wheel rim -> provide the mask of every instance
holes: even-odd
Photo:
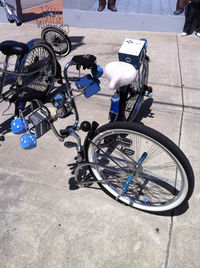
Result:
[[[66,54],[67,55],[70,51],[70,46],[68,41],[64,36],[64,35],[60,33],[53,30],[50,30],[46,32],[44,36],[44,40],[50,44],[51,44],[56,54],[60,56],[64,54]]]
[[[32,72],[38,70],[43,66],[45,66],[41,74],[37,73],[37,72],[30,77],[29,82],[30,82],[29,87],[39,91],[45,92],[47,90],[52,87],[53,83],[53,78],[55,74],[55,65],[53,57],[50,51],[44,46],[37,46],[30,51],[26,58],[23,66],[24,72]]]
[[[128,149],[132,150],[133,155],[129,157],[125,156],[123,151],[118,151],[121,144],[112,151],[110,155],[113,157],[114,161],[123,166],[125,170],[119,172],[119,168],[114,162],[104,155],[103,157],[94,145],[90,145],[88,153],[89,161],[98,163],[102,162],[103,168],[91,168],[98,181],[101,181],[109,178],[111,181],[102,183],[103,188],[116,198],[119,194],[120,190],[136,164],[144,149],[147,151],[148,156],[134,178],[127,191],[118,199],[127,204],[142,210],[151,211],[166,211],[174,208],[181,204],[187,195],[188,189],[188,182],[186,173],[179,161],[172,154],[167,148],[151,138],[141,133],[125,130],[116,130],[112,129],[104,132],[96,136],[93,140],[94,143],[100,145],[101,149],[107,150],[108,145],[106,145],[104,141],[107,136],[111,135],[111,140],[115,140],[116,135],[125,134],[126,139],[130,139],[133,143]],[[108,166],[115,168],[116,172],[111,172],[104,167]],[[129,158],[133,159],[131,162]],[[127,175],[124,174],[126,170]],[[113,148],[117,145],[115,144]]]

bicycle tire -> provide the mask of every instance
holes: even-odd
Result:
[[[41,33],[41,38],[51,45],[53,48],[56,55],[57,56],[63,56],[63,57],[67,55],[71,52],[71,42],[65,31],[55,26],[48,26],[44,28]]]
[[[183,206],[189,199],[193,193],[194,185],[194,176],[192,168],[187,158],[177,145],[173,143],[170,139],[157,131],[142,124],[125,122],[113,122],[105,125],[96,130],[92,138],[88,141],[85,151],[89,162],[101,165],[99,166],[91,166],[91,170],[101,188],[112,197],[128,205],[141,210],[157,213],[161,212],[172,211],[176,208]],[[123,193],[119,196],[127,179],[136,167],[144,151],[148,154],[142,165],[138,167],[136,173],[128,187],[127,191]]]
[[[28,87],[32,88],[39,91],[43,92],[47,94],[53,89],[55,80],[53,79],[56,77],[57,69],[57,62],[55,54],[51,46],[44,41],[39,39],[33,45],[31,49],[24,59],[21,67],[20,68],[21,71],[26,73],[31,72],[38,70],[43,66],[45,66],[45,67],[41,73],[39,71],[30,77],[24,77],[23,85],[28,85]]]
[[[139,92],[135,84],[131,85],[133,86],[128,86],[125,91],[120,91],[119,111],[117,119],[117,121],[134,121],[136,118],[142,105],[144,99],[144,95]]]
[[[144,90],[144,86],[148,84],[149,68],[149,59],[146,55],[144,61],[138,72],[137,78],[133,84],[128,86],[125,91],[123,90],[120,91],[119,113],[118,116],[117,121],[134,121],[136,118],[139,112],[144,100],[144,96],[145,92]]]

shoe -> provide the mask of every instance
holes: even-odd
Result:
[[[98,11],[100,12],[104,10],[106,5],[106,1],[104,0],[99,0],[99,4]]]
[[[174,11],[174,15],[179,15],[183,13],[184,9],[178,9]]]
[[[117,10],[115,6],[113,5],[108,5],[108,9],[114,12],[117,12]]]
[[[98,10],[100,12],[101,12],[105,9],[105,5],[99,5]]]
[[[200,32],[198,32],[196,33],[197,37],[200,37]]]
[[[183,32],[182,31],[181,36],[187,36],[189,34],[185,32]]]

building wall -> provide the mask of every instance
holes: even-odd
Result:
[[[75,9],[86,10],[90,9],[90,7],[94,4],[96,0],[66,0],[68,1],[64,0],[63,1],[63,9]]]

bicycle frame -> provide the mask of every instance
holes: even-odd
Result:
[[[28,77],[36,75],[38,73],[42,72],[45,68],[45,66],[43,66],[39,68],[36,70],[29,72],[26,73],[20,72],[21,60],[21,56],[15,56],[17,57],[15,65],[14,71],[9,71],[8,69],[8,65],[10,56],[6,56],[3,66],[3,68],[0,68],[0,72],[2,72],[2,75],[0,83],[0,102],[7,100],[8,97],[12,94],[16,92],[19,88],[23,88],[27,86],[27,83],[20,85],[22,82],[22,77]],[[6,84],[6,82],[9,82],[5,79],[10,75],[10,76],[14,76],[16,77],[16,81],[13,85],[12,84],[10,89],[4,93],[3,94],[3,89]],[[14,87],[12,86],[16,86],[16,88],[12,88]]]
[[[6,2],[5,0],[0,0],[0,4],[4,9],[5,12],[7,16],[8,21],[11,23],[16,22],[17,26],[19,26],[23,23],[21,21],[10,7]]]
[[[75,101],[75,96],[73,96],[72,89],[68,77],[67,72],[69,67],[76,64],[75,62],[71,61],[67,63],[64,68],[64,75],[66,83],[66,87],[65,90],[69,97],[72,105],[72,109],[74,110],[75,117],[75,121],[73,125],[69,128],[66,129],[66,134],[64,135],[59,134],[55,127],[54,128],[53,122],[51,122],[49,121],[51,128],[53,131],[56,137],[58,137],[60,141],[64,141],[65,137],[67,134],[72,135],[77,139],[79,151],[81,151],[81,143],[80,138],[75,132],[78,128],[79,120],[79,116],[77,108]],[[80,94],[79,95],[79,96],[83,94],[84,93]]]
[[[71,84],[67,73],[70,66],[76,65],[78,64],[74,61],[70,61],[65,65],[64,70],[64,77],[66,82],[64,86],[66,87],[62,89],[60,95],[61,94],[67,95],[67,99],[64,100],[60,102],[61,104],[60,106],[56,108],[56,114],[61,107],[62,109],[65,105],[70,103],[70,113],[66,116],[63,118],[67,117],[72,114],[71,111],[73,111],[73,115],[75,116],[75,120],[73,124],[67,127],[59,132],[54,125],[55,120],[59,117],[59,116],[53,119],[50,115],[49,117],[49,111],[45,104],[41,104],[41,106],[38,102],[38,109],[33,111],[29,117],[29,121],[32,122],[33,127],[29,130],[30,134],[32,129],[36,127],[31,119],[32,116],[39,112],[44,108],[48,111],[45,115],[44,119],[50,127],[54,134],[59,140],[63,142],[68,136],[72,136],[76,139],[77,143],[78,162],[82,162],[85,158],[84,157],[84,150],[82,145],[80,136],[76,133],[76,131],[82,129],[80,124],[80,127],[79,124],[79,115],[78,110],[76,104],[76,99],[84,94],[87,99],[88,97],[86,94],[88,89],[88,85],[84,86],[81,90],[79,94],[73,95],[74,90],[71,86]],[[36,136],[36,138],[38,138],[44,134],[46,133],[46,131],[42,132],[36,134],[36,133],[33,129],[33,133],[37,135]],[[84,131],[93,131],[98,127],[98,123],[96,127],[92,127],[89,129]],[[54,94],[52,99],[51,100],[52,105],[53,103],[54,97],[55,97],[60,94],[59,93]],[[96,94],[95,90],[89,97],[95,94]],[[79,80],[80,78],[80,71],[79,73]],[[40,127],[38,128],[42,129],[44,128]]]

